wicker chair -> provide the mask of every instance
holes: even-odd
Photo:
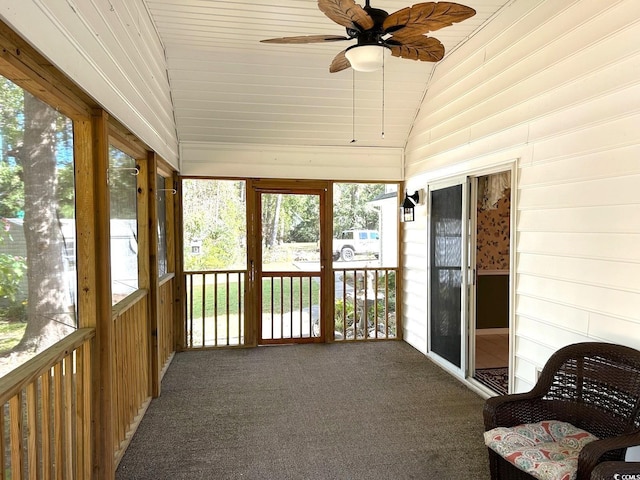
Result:
[[[550,357],[533,389],[527,393],[507,395],[489,398],[484,407],[485,431],[498,427],[512,427],[523,424],[554,420],[567,422],[594,435],[600,439],[586,444],[579,453],[576,480],[589,480],[593,469],[599,463],[604,461],[623,460],[627,446],[640,445],[640,351],[620,345],[595,342],[584,342],[563,347]],[[490,474],[493,480],[526,479],[534,478],[489,449]]]
[[[599,464],[595,467],[591,474],[590,480],[625,480],[640,479],[640,462],[635,462],[607,461]]]

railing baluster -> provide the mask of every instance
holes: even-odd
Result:
[[[213,310],[213,315],[214,343],[213,341],[214,346],[218,346],[219,336],[217,318],[218,320],[218,273],[213,274],[214,283],[214,287]]]
[[[290,317],[289,321],[290,325],[290,331],[292,334],[293,328],[293,324],[294,302],[294,281],[293,277],[289,277],[289,295],[290,307],[289,309],[290,313]]]
[[[292,317],[290,312],[288,323],[289,321],[288,326],[284,327],[286,322],[285,317],[284,306],[283,307],[280,316],[280,338],[285,338],[285,332],[288,331],[288,337],[287,338],[291,337],[292,333],[291,324],[292,326]],[[284,296],[282,296],[284,293],[286,278],[288,278],[283,275],[279,275],[280,288],[283,301],[283,305],[284,305]]]
[[[14,396],[9,400],[10,422],[11,456],[11,478],[20,479],[24,478],[23,475],[23,454],[22,431],[22,414],[23,392],[21,391]]]
[[[129,342],[132,337],[136,338],[136,324],[130,322],[131,314],[127,312],[119,316],[117,321],[118,329],[117,327],[118,334],[116,343],[121,343],[121,353],[123,361],[121,375],[114,380],[118,383],[122,385],[121,396],[119,400],[121,405],[120,412],[120,430],[119,435],[116,440],[125,437],[127,426],[127,420],[130,415],[132,402],[131,391],[132,386],[129,379],[132,366],[131,361],[131,350],[129,346]],[[124,382],[118,381],[120,379],[125,379]]]
[[[292,318],[293,312],[291,309],[289,312],[288,326],[285,327],[285,323],[288,321],[285,318],[285,309],[284,305],[285,301],[284,298],[285,283],[289,277],[282,275],[279,276],[280,282],[281,295],[283,299],[283,306],[280,319],[281,323],[281,333],[280,338],[285,338],[285,331],[288,331],[288,338],[292,337]]]
[[[364,337],[365,339],[369,338],[369,319],[368,296],[368,288],[369,286],[368,271],[363,271],[364,287],[364,328]]]
[[[229,346],[230,344],[230,305],[230,286],[229,275],[228,271],[225,275],[226,297],[226,323],[225,321],[226,327],[226,345]]]
[[[285,310],[284,301],[285,303],[284,294],[285,286],[284,288],[285,279],[282,275],[279,277],[280,291],[280,299],[279,297],[280,305],[280,321],[281,327],[280,325],[281,331],[280,329],[281,334],[280,337],[282,338],[284,335],[284,320]]]
[[[238,277],[237,279],[238,291],[237,295],[238,299],[238,341],[237,345],[241,345],[244,341],[244,331],[242,323],[242,301],[243,297],[241,293],[244,291],[242,279],[240,271],[237,273]]]
[[[77,388],[79,399],[78,403],[81,405],[78,426],[78,450],[79,454],[78,479],[90,478],[93,467],[91,459],[91,411],[92,393],[91,377],[90,373],[91,369],[91,351],[90,344],[83,344],[80,348],[79,353],[78,372],[82,374],[78,377]],[[50,458],[47,456],[46,460],[43,452],[43,462],[46,469]],[[48,446],[48,436],[45,436],[43,426],[43,437]],[[44,480],[50,478],[45,472]],[[45,421],[45,416],[43,411],[43,424]],[[43,380],[48,377],[44,375]],[[47,422],[49,418],[47,415]]]
[[[357,340],[358,336],[358,323],[360,318],[360,314],[358,312],[358,304],[357,297],[358,293],[357,276],[357,270],[353,270],[353,279],[354,293],[353,297],[354,319],[354,340]]]
[[[346,271],[343,271],[343,282],[342,280],[343,295],[343,340],[347,340],[347,309],[346,284],[347,280]]]
[[[271,336],[272,340],[275,337],[274,332],[274,323],[275,319],[274,314],[274,301],[273,297],[274,287],[274,278],[272,275],[270,282],[270,308],[271,330]],[[282,335],[282,330],[281,333]]]
[[[206,274],[202,273],[202,299],[201,312],[202,316],[201,320],[202,324],[201,342],[201,346],[205,346],[205,332],[206,310],[206,299],[207,291]]]
[[[53,368],[54,374],[53,378],[54,402],[54,413],[53,417],[54,423],[54,427],[55,464],[55,478],[61,480],[63,477],[63,471],[62,467],[63,463],[63,437],[62,424],[63,420],[62,389],[62,373],[61,362],[58,362]]]
[[[374,313],[373,317],[374,331],[374,338],[378,340],[378,270],[374,270],[374,277],[373,281],[374,283],[373,290],[374,300],[373,298],[374,304]]]
[[[389,335],[389,305],[388,301],[389,297],[389,271],[387,268],[385,271],[385,293],[384,300],[385,322],[385,336],[388,337]]]
[[[27,461],[29,478],[39,478],[39,457],[37,445],[38,445],[37,410],[37,382],[31,382],[26,389],[27,421],[26,431],[27,437]]]
[[[221,340],[225,340],[221,343],[227,346],[229,345],[230,328],[229,315],[230,308],[229,295],[229,280],[228,273],[222,272],[215,274],[217,278],[219,274],[224,276],[223,284],[225,291],[224,299],[225,299],[223,307],[224,322],[224,332],[219,334]],[[217,312],[216,317],[216,323],[217,321],[219,312]]]
[[[299,320],[299,338],[302,337],[303,325],[303,302],[304,304],[303,295],[304,286],[303,283],[303,278],[299,276],[298,280],[299,286],[299,310],[298,314]]]
[[[193,276],[189,275],[187,278],[189,279],[189,310],[187,313],[187,318],[188,328],[186,333],[185,331],[185,344],[192,348],[193,348],[193,324],[194,302],[194,297]]]
[[[4,405],[0,405],[0,480],[6,480],[5,471],[6,466],[5,457],[5,447],[6,449],[5,440],[5,409]]]
[[[312,293],[313,288],[312,287],[312,278],[310,277],[306,280],[308,280],[309,295],[308,302],[308,306],[309,314],[308,318],[309,324],[309,337],[313,337],[313,331],[312,318],[313,314],[312,309],[313,302]]]
[[[73,424],[75,416],[74,414],[73,390],[72,384],[73,380],[73,355],[67,355],[63,362],[64,398],[64,438],[65,452],[64,466],[65,478],[72,478],[74,469],[73,460]]]

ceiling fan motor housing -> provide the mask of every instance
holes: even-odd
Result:
[[[390,15],[384,10],[369,7],[369,1],[363,9],[368,13],[374,23],[373,27],[367,30],[360,28],[357,32],[347,27],[347,34],[352,37],[357,37],[357,46],[364,45],[384,45],[383,37],[385,34],[383,27],[384,20]],[[359,28],[361,26],[356,24]]]

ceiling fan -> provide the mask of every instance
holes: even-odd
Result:
[[[445,50],[443,44],[438,40],[425,34],[467,19],[476,14],[475,10],[466,6],[450,2],[431,2],[419,3],[390,14],[383,10],[372,8],[367,0],[363,8],[352,0],[318,0],[318,7],[325,15],[335,22],[345,27],[347,36],[331,35],[315,35],[286,37],[260,40],[264,43],[297,44],[335,42],[357,40],[357,44],[349,47],[338,54],[333,60],[330,66],[331,74],[351,67],[359,71],[374,71],[381,67],[385,53],[390,53],[394,56],[414,60],[436,62],[443,58]]]

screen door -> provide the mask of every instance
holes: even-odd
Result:
[[[459,369],[462,368],[465,337],[464,332],[464,285],[465,245],[464,187],[463,183],[430,190],[430,220],[429,224],[430,268],[429,304],[430,314],[430,350]]]

